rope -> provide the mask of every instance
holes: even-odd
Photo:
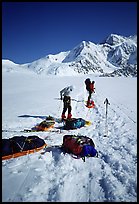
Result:
[[[88,108],[88,110],[86,114],[86,118],[87,118],[90,111],[90,108]]]
[[[17,141],[11,140],[13,142],[15,142],[19,146],[19,148],[22,149],[20,151],[22,151],[24,147],[25,144],[25,140],[22,147],[19,144]],[[13,148],[12,148],[12,152],[13,152]],[[12,146],[13,147],[13,146]]]

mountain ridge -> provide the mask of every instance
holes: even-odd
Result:
[[[112,77],[117,76],[128,76],[137,77],[137,35],[126,37],[116,34],[112,34],[105,38],[100,44],[96,44],[90,41],[83,41],[76,46],[72,49],[68,51],[59,53],[54,55],[50,54],[44,57],[34,61],[32,63],[28,63],[19,65],[9,60],[2,60],[2,66],[4,71],[8,70],[8,71],[14,71],[15,67],[19,67],[28,70],[32,71],[38,74],[49,75],[67,76],[76,75],[83,74],[81,75],[88,74],[93,74],[100,77],[104,76],[108,76]]]

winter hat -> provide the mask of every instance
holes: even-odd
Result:
[[[76,88],[72,85],[69,87],[71,91],[72,91]]]

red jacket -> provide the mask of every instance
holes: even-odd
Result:
[[[95,87],[94,89],[94,83],[90,83],[90,89],[93,93],[94,91]]]

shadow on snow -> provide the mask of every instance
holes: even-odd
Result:
[[[30,117],[43,119],[46,119],[47,116],[34,115],[21,115],[17,117],[27,117],[25,118]]]

